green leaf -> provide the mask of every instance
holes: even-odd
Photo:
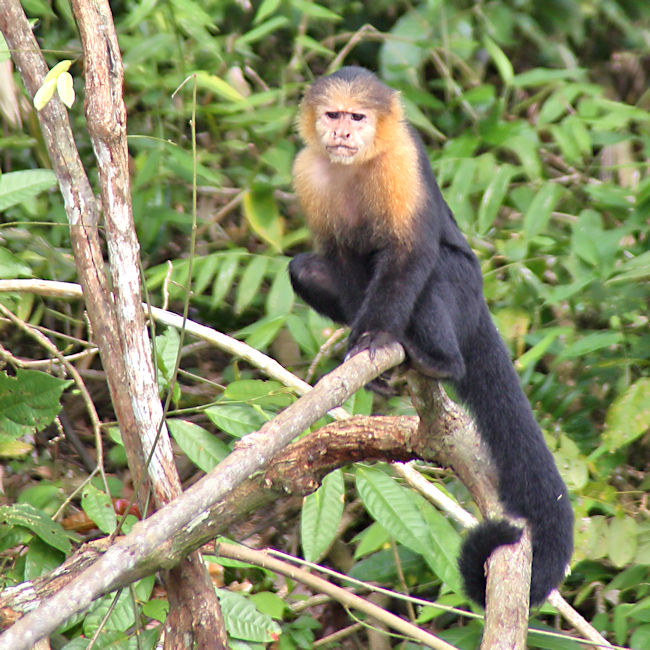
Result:
[[[21,526],[29,530],[47,544],[67,555],[71,550],[70,539],[72,535],[64,530],[60,524],[54,521],[44,513],[30,505],[23,503],[10,506],[0,506],[0,524],[5,524],[9,526]]]
[[[286,316],[280,316],[276,317],[260,319],[260,320],[239,331],[238,335],[245,335],[245,342],[250,346],[256,349],[261,350],[265,349],[275,338],[285,323]]]
[[[246,379],[232,382],[228,385],[222,396],[223,400],[247,403],[254,403],[258,405],[273,408],[283,408],[289,405],[293,400],[293,396],[290,390],[279,382],[270,380],[260,380]]]
[[[205,409],[205,413],[212,423],[221,430],[235,437],[240,438],[247,434],[257,430],[269,419],[261,410],[247,404],[226,404],[212,406]]]
[[[525,215],[523,224],[525,236],[530,240],[545,230],[551,215],[559,199],[560,194],[560,190],[556,183],[546,182],[535,195],[528,208]]]
[[[51,189],[56,183],[56,176],[53,171],[45,169],[34,169],[32,170],[19,171],[3,173],[0,177],[0,211],[24,202],[32,198],[45,190]]]
[[[115,530],[117,523],[115,512],[110,495],[104,492],[99,490],[89,483],[82,489],[81,503],[82,509],[101,531],[107,534],[111,533]]]
[[[266,299],[266,313],[268,317],[285,316],[289,314],[294,304],[295,296],[289,277],[287,269],[287,264],[283,264],[279,269],[272,283]]]
[[[562,360],[579,358],[585,355],[601,349],[617,345],[622,341],[623,337],[620,332],[612,331],[605,331],[601,332],[596,332],[585,335],[572,343],[567,345],[558,357],[558,361]]]
[[[13,279],[21,277],[30,277],[32,274],[31,268],[27,265],[19,258],[5,248],[0,247],[0,279]]]
[[[461,542],[460,536],[447,518],[421,497],[417,495],[427,526],[427,551],[424,556],[428,564],[436,575],[451,589],[458,594],[462,593],[462,585],[457,563]]]
[[[511,180],[517,170],[510,165],[506,164],[499,167],[484,192],[479,208],[477,222],[478,231],[482,234],[486,233],[492,225],[503,202]]]
[[[577,80],[585,77],[585,70],[578,68],[556,69],[536,68],[516,75],[512,81],[512,85],[520,87],[532,87],[547,84],[551,82],[565,80]]]
[[[244,194],[242,205],[245,216],[253,231],[274,249],[279,252],[282,248],[283,226],[279,211],[274,197],[272,187],[262,189],[251,189]]]
[[[74,382],[70,380],[63,380],[39,371],[18,369],[15,377],[8,376],[5,371],[0,372],[0,435],[4,434],[15,438],[30,433],[41,430],[52,422],[61,409],[60,398],[65,388]]]
[[[234,253],[226,253],[220,257],[219,269],[214,281],[212,288],[211,306],[216,309],[222,302],[233,286],[238,269],[240,260],[242,256],[238,251]]]
[[[400,543],[424,555],[428,552],[423,542],[428,536],[427,526],[422,516],[414,502],[412,493],[398,485],[394,480],[378,469],[366,467],[356,467],[356,483],[359,494],[366,508],[373,518],[381,524],[384,529]]]
[[[158,367],[167,382],[171,380],[177,359],[180,342],[180,333],[174,328],[168,327],[163,334],[156,336],[155,341],[155,345]]]
[[[263,0],[260,4],[255,15],[253,22],[253,24],[259,24],[265,19],[276,11],[280,4],[281,4],[282,0]]]
[[[445,194],[451,208],[459,224],[461,230],[468,230],[473,220],[473,210],[468,198],[475,189],[475,179],[477,164],[475,158],[464,158],[458,163],[450,188]]]
[[[514,72],[512,64],[501,48],[487,35],[483,39],[485,48],[492,59],[502,79],[506,85],[509,85],[514,76]]]
[[[228,633],[235,638],[253,642],[266,643],[273,641],[281,632],[279,625],[269,616],[258,611],[250,599],[241,594],[217,588],[217,593]]]
[[[326,551],[336,536],[338,527],[343,513],[344,503],[344,484],[341,470],[335,470],[326,476],[318,490],[304,498],[301,516],[301,539],[304,556],[307,561],[314,562]]]
[[[236,313],[240,314],[250,305],[254,298],[258,295],[260,287],[266,273],[268,262],[268,257],[264,256],[253,256],[243,273],[237,290],[237,294],[234,308]]]
[[[630,517],[618,518],[612,520],[609,525],[608,556],[616,567],[623,567],[632,561],[636,552],[638,540],[638,533],[636,521]]]
[[[602,439],[602,443],[607,450],[613,451],[635,440],[644,434],[650,427],[650,377],[641,377],[611,404],[606,415],[605,428]]]
[[[276,16],[259,25],[236,39],[235,43],[235,47],[240,48],[249,45],[262,39],[268,35],[276,32],[289,23],[289,19],[285,16]]]
[[[343,18],[340,15],[324,7],[309,0],[290,0],[290,4],[298,11],[305,15],[318,20],[323,20],[337,22]]]
[[[24,580],[32,580],[44,574],[54,570],[61,565],[65,557],[60,551],[42,541],[39,537],[35,537],[29,544],[25,560]]]
[[[246,98],[227,82],[216,75],[211,75],[204,71],[198,71],[195,73],[198,87],[206,89],[211,91],[223,98],[231,102],[246,102]]]
[[[230,453],[230,448],[224,443],[205,429],[189,421],[178,419],[167,419],[167,426],[172,436],[182,450],[195,465],[205,472],[209,472],[213,468]]]

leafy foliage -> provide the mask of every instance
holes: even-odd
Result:
[[[650,337],[648,324],[650,207],[650,95],[648,89],[650,10],[646,3],[612,0],[582,2],[515,0],[351,3],[340,0],[263,0],[253,6],[233,0],[175,0],[169,3],[117,3],[113,8],[125,66],[133,204],[150,302],[178,308],[191,290],[191,317],[243,339],[303,375],[335,328],[295,299],[285,274],[288,256],[308,246],[308,234],[291,195],[291,162],[300,145],[292,125],[304,82],[342,61],[367,65],[402,92],[408,116],[424,136],[441,189],[482,263],[488,301],[572,495],[576,516],[576,553],[563,592],[595,626],[617,644],[650,647],[649,602],[650,526],[647,519]],[[347,573],[403,591],[400,575],[411,592],[443,605],[463,605],[454,562],[459,533],[449,521],[392,477],[388,468],[359,467],[332,477],[304,506],[301,525],[304,558],[315,560],[335,541],[354,559]],[[50,520],[72,491],[66,471],[86,480],[66,442],[49,445],[60,406],[82,432],[87,421],[65,379],[21,368],[9,357],[0,379],[0,445],[21,443],[9,452],[0,540],[3,550],[26,545],[26,555],[5,556],[7,581],[18,582],[59,565],[70,540]],[[288,390],[240,362],[184,342],[171,329],[155,337],[160,391],[173,391],[169,428],[189,467],[208,469],[227,453],[234,440],[258,428],[293,399]],[[30,105],[18,104],[15,112],[0,104],[4,126],[0,183],[0,278],[75,279],[62,198],[56,191]],[[226,567],[225,583],[249,580],[251,597],[222,593],[229,630],[238,647],[259,647],[280,629],[279,648],[308,648],[337,613],[293,612],[301,594],[243,566]],[[95,169],[82,109],[83,86],[76,28],[66,3],[25,3],[51,67],[68,60],[78,98],[69,113],[87,170]],[[81,306],[16,294],[0,294],[0,301],[24,320],[45,327],[65,354],[89,350]],[[136,616],[125,591],[100,638],[104,646],[131,647]],[[455,614],[427,608],[419,620],[431,620],[459,648],[476,648],[479,622],[461,625]],[[105,485],[92,482],[80,497],[79,507],[105,533],[114,526]],[[197,241],[191,264],[193,158],[190,141],[191,83],[172,96],[191,73],[197,87]],[[108,598],[63,631],[69,648],[86,646],[79,634],[93,634],[112,601]],[[128,492],[119,435],[110,429],[110,497]],[[161,621],[165,614],[164,603],[142,581],[137,620]],[[32,342],[3,323],[3,346],[17,357],[42,357]],[[87,377],[103,419],[113,420],[104,384],[95,372]],[[339,362],[341,350],[334,344],[311,371],[322,374]],[[411,412],[407,398],[401,396],[373,404],[384,412]],[[573,647],[573,643],[530,633],[531,647]],[[285,547],[287,529],[277,526],[264,531],[263,542]],[[364,506],[344,534],[336,530],[342,511],[354,514],[356,496]],[[373,398],[362,390],[348,406],[355,412],[371,412]],[[465,503],[467,494],[450,473],[440,476],[448,491]],[[550,606],[537,613],[540,625],[553,620]],[[282,592],[286,608],[273,607],[274,592]],[[173,382],[179,348],[182,360],[177,384]],[[157,634],[151,633],[140,647],[152,647]]]

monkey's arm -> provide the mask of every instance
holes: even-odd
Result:
[[[404,337],[417,300],[427,282],[436,260],[436,252],[430,244],[427,251],[424,247],[405,252],[396,252],[394,247],[388,246],[375,252],[373,258],[373,272],[358,311],[350,325],[349,352],[354,353],[367,348],[372,348],[374,333],[385,332],[400,340]]]

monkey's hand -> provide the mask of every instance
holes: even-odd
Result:
[[[393,335],[385,331],[378,330],[376,331],[368,331],[363,333],[354,340],[351,340],[345,358],[346,361],[358,353],[363,351],[368,350],[370,358],[373,361],[377,351],[382,347],[397,341]]]

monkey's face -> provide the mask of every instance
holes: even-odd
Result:
[[[370,157],[372,148],[375,138],[377,123],[376,115],[373,111],[356,108],[345,107],[345,110],[337,106],[326,106],[319,109],[316,116],[316,132],[324,149],[332,162],[346,165],[358,163]]]

